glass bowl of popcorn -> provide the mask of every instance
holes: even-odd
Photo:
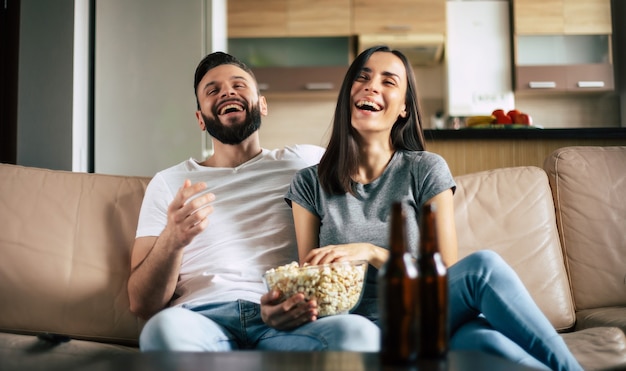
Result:
[[[268,270],[263,277],[268,290],[276,289],[282,293],[281,301],[286,299],[297,293],[303,293],[306,300],[315,299],[318,304],[318,317],[347,313],[359,303],[367,271],[368,263],[364,260],[342,262],[320,265],[305,265],[301,267],[295,262]]]

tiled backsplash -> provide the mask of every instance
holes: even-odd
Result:
[[[620,113],[619,96],[612,94],[572,94],[568,95],[526,96],[516,98],[516,105],[519,110],[530,114],[533,118],[533,122],[546,128],[620,127]]]

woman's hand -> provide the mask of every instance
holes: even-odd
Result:
[[[318,313],[317,302],[313,300],[306,301],[303,294],[299,293],[281,302],[277,302],[280,297],[280,292],[276,290],[272,290],[262,296],[260,301],[261,307],[261,316],[264,322],[269,326],[278,330],[290,330],[309,322],[316,321]]]
[[[342,262],[360,260],[366,260],[370,264],[377,268],[381,267],[388,257],[388,251],[382,248],[369,243],[349,243],[351,244],[331,245],[313,249],[306,255],[305,262],[314,265],[327,264],[337,262]]]

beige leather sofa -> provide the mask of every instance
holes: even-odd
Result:
[[[126,352],[137,352],[137,341],[142,323],[129,312],[126,283],[129,272],[129,258],[140,205],[149,178],[63,172],[0,164],[0,370],[48,370],[83,369],[99,359]],[[559,150],[546,160],[545,170],[535,167],[506,168],[457,177],[456,215],[461,257],[477,249],[493,249],[502,255],[517,271],[535,299],[586,369],[608,370],[626,366],[626,300],[624,279],[626,265],[626,147],[578,147]]]

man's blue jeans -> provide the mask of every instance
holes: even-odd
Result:
[[[162,350],[185,351],[227,351],[239,349],[247,349],[289,351],[313,351],[317,350],[342,351],[360,351],[364,352],[379,351],[380,331],[376,325],[362,316],[350,314],[324,317],[299,327],[291,331],[281,331],[268,327],[261,319],[259,304],[241,300],[234,302],[211,304],[190,309],[179,307],[168,308],[158,313],[147,322],[140,336],[140,347],[142,351]]]

